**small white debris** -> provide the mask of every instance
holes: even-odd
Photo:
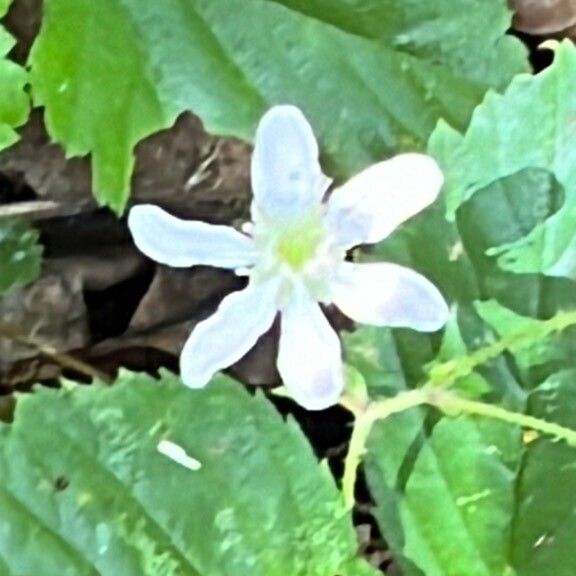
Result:
[[[464,253],[464,247],[462,243],[458,242],[452,246],[449,252],[449,261],[452,262],[457,261]]]
[[[546,540],[548,535],[547,534],[543,534],[535,542],[533,547],[536,548],[540,547],[541,545],[545,543]]]
[[[201,463],[197,460],[187,454],[184,448],[168,440],[162,440],[158,443],[157,448],[158,452],[169,458],[175,462],[193,471],[198,471],[201,467]]]

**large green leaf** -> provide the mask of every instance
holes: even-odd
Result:
[[[0,562],[8,567],[2,574],[145,576],[275,576],[368,576],[376,572],[358,558],[355,531],[328,469],[317,462],[306,440],[292,420],[285,423],[261,395],[253,398],[227,378],[219,377],[204,391],[190,392],[174,377],[164,376],[160,382],[147,377],[124,374],[113,388],[99,386],[40,392],[19,399],[14,424],[0,426]],[[202,465],[194,471],[158,453],[157,444],[164,438],[177,444]]]
[[[439,420],[437,413],[414,409],[377,423],[369,439],[365,463],[367,477],[376,505],[375,514],[385,537],[407,576],[470,576],[558,574],[565,576],[572,574],[575,566],[570,550],[576,523],[574,500],[576,477],[573,470],[576,450],[544,437],[534,442],[535,436],[504,423],[466,417]],[[547,322],[519,315],[493,301],[475,303],[480,316],[494,331],[497,338],[507,339],[517,369],[510,371],[503,357],[496,359],[478,375],[470,375],[455,387],[473,395],[485,392],[487,382],[491,398],[499,396],[514,409],[570,427],[575,428],[576,371],[562,368],[574,364],[574,333],[572,329],[559,333],[549,331],[551,325],[562,325],[562,315]],[[392,395],[407,388],[406,373],[411,355],[400,349],[389,331],[363,328],[345,338],[347,360],[365,380],[373,396]],[[466,324],[465,318],[453,317],[445,335],[438,360],[455,360],[466,355],[468,347],[458,329]],[[516,388],[519,381],[523,387],[536,386],[526,403],[525,392]],[[485,328],[484,347],[495,338]]]
[[[477,422],[470,419],[444,420],[437,422],[436,416],[421,409],[416,409],[394,416],[376,425],[369,439],[365,467],[372,494],[376,502],[376,515],[384,535],[406,575],[447,576],[488,576],[503,574],[508,564],[508,541],[514,506],[515,469],[521,453],[520,432],[514,428],[491,422]],[[377,395],[386,392],[390,395],[406,388],[401,359],[394,356],[394,341],[386,331],[364,328],[346,338],[347,361],[362,374],[372,392]]]
[[[426,576],[492,576],[506,573],[508,566],[508,542],[510,535],[510,521],[514,507],[514,494],[515,476],[513,467],[519,456],[519,435],[517,430],[490,422],[476,422],[470,419],[462,418],[455,420],[443,420],[437,424],[421,447],[404,488],[400,512],[405,528],[404,554],[414,562]],[[386,440],[390,441],[389,430],[379,430],[378,444],[372,443],[372,459],[377,460]]]
[[[19,137],[14,129],[24,123],[28,117],[30,106],[29,97],[25,90],[29,78],[24,68],[6,58],[15,43],[14,39],[8,34],[4,28],[0,27],[0,150],[16,142]],[[0,18],[4,17],[11,3],[11,0],[1,0],[0,5]]]
[[[447,177],[446,193],[449,215],[453,215],[462,203],[490,184],[527,170],[543,170],[551,173],[563,190],[564,201],[561,207],[551,215],[546,214],[549,207],[538,200],[542,195],[536,182],[532,201],[525,204],[525,212],[532,211],[531,221],[537,220],[539,215],[548,216],[544,222],[537,223],[533,229],[522,238],[500,247],[500,265],[516,273],[539,273],[576,278],[576,245],[573,214],[576,206],[576,153],[573,144],[575,132],[576,99],[572,79],[576,73],[576,48],[570,43],[564,43],[557,49],[553,66],[536,76],[521,76],[514,80],[504,95],[490,94],[476,111],[465,135],[461,137],[445,124],[441,124],[432,137],[430,149],[441,162]],[[511,222],[512,228],[518,224]]]
[[[38,233],[23,222],[13,219],[0,220],[0,296],[12,288],[23,285],[34,280],[39,275],[42,249],[38,244]]]
[[[490,86],[503,87],[511,80],[513,75],[527,70],[525,51],[518,40],[505,34],[510,25],[510,13],[502,0],[485,0],[481,3],[468,0],[438,0],[434,2],[424,2],[420,0],[362,0],[353,2],[328,0],[282,0],[282,4],[350,32],[368,38],[380,40],[400,51],[409,53],[426,60],[444,65],[461,75]],[[474,13],[474,23],[471,25],[471,13]]]
[[[170,124],[182,110],[191,110],[200,116],[208,130],[249,139],[260,116],[270,104],[289,102],[299,105],[311,120],[335,174],[350,173],[383,156],[399,150],[422,148],[440,117],[462,130],[493,77],[478,83],[471,71],[487,69],[487,62],[497,60],[500,64],[493,84],[499,86],[522,67],[518,46],[496,47],[509,17],[503,2],[460,0],[455,16],[466,10],[467,16],[483,23],[470,35],[455,36],[461,33],[459,17],[435,18],[451,12],[451,2],[443,1],[441,10],[421,11],[421,3],[388,2],[387,16],[373,21],[386,23],[386,33],[358,35],[355,25],[364,28],[367,14],[384,15],[384,6],[374,0],[326,2],[271,2],[264,0],[170,0],[144,3],[138,0],[45,0],[43,28],[31,55],[33,93],[36,103],[45,106],[49,133],[73,155],[93,153],[94,189],[99,200],[120,212],[127,201],[134,145],[145,136]],[[440,48],[445,56],[430,58]],[[409,36],[405,47],[399,39]]]

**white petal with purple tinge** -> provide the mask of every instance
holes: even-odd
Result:
[[[276,219],[285,220],[301,216],[311,207],[319,204],[330,181],[323,175],[318,159],[318,147],[311,127],[301,111],[294,106],[285,105],[272,107],[260,121],[256,134],[254,152],[252,158],[251,171],[252,187],[254,196],[253,207],[253,214],[255,221],[260,213]]]
[[[441,329],[448,319],[449,309],[444,299],[436,287],[423,276],[412,270],[392,263],[374,263],[360,264],[344,263],[332,287],[332,296],[334,304],[345,314],[357,322],[379,326],[406,327],[425,332],[431,332]]]
[[[281,332],[277,365],[284,384],[293,398],[301,405],[310,410],[320,410],[336,404],[342,392],[344,384],[340,342],[337,335],[325,317],[317,302],[304,294],[300,294],[281,312]]]
[[[389,160],[375,164],[361,172],[331,194],[328,203],[327,222],[340,245],[346,248],[351,248],[355,245],[376,243],[385,238],[402,223],[428,206],[437,198],[443,183],[443,174],[434,159],[422,154],[411,153],[397,156]]]
[[[233,293],[225,298],[216,312],[196,327],[187,341],[180,356],[180,366],[182,378],[185,384],[192,388],[200,388],[206,385],[216,372],[231,365],[242,358],[255,344],[259,337],[269,329],[273,322],[277,312],[276,304],[278,291],[278,284],[275,280],[255,286],[249,286],[243,290]]]
[[[187,221],[174,217],[157,206],[149,205],[137,205],[130,210],[128,224],[135,243],[139,250],[155,261],[174,267],[188,267],[196,265],[205,265],[233,269],[239,267],[251,266],[256,262],[257,254],[252,239],[230,227],[209,224],[197,221]]]

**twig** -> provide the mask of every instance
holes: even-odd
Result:
[[[92,378],[101,380],[109,384],[113,381],[109,375],[70,355],[56,350],[55,348],[32,337],[22,334],[15,328],[9,325],[0,323],[0,337],[8,339],[28,347],[36,349],[39,353],[49,358],[64,368],[67,368]]]

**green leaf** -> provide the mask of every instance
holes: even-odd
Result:
[[[45,106],[48,131],[72,155],[93,154],[94,189],[98,200],[120,212],[126,204],[133,161],[132,149],[140,139],[171,124],[178,114],[187,109],[199,115],[209,131],[249,139],[262,112],[271,104],[291,102],[299,106],[312,121],[329,164],[336,175],[349,174],[382,157],[401,150],[422,148],[440,117],[462,130],[493,76],[481,83],[471,79],[471,70],[487,69],[487,61],[499,60],[494,85],[499,86],[520,67],[519,47],[511,47],[514,63],[497,46],[509,17],[503,2],[460,0],[457,12],[484,22],[467,42],[456,42],[454,31],[448,33],[436,16],[450,12],[451,3],[445,0],[440,11],[421,11],[419,3],[397,2],[391,16],[373,22],[387,22],[384,38],[360,35],[352,28],[370,20],[358,15],[383,8],[374,0],[365,0],[352,6],[347,2],[271,2],[264,0],[167,0],[163,3],[134,0],[45,0],[43,27],[30,55],[31,79],[35,103]],[[425,58],[438,45],[446,54],[439,63]],[[399,36],[416,34],[404,52]],[[456,18],[445,20],[450,31],[460,21]],[[480,37],[485,50],[475,50]]]
[[[573,360],[576,353],[575,327],[573,318],[566,324],[568,315],[560,312],[551,319],[544,321],[520,315],[494,301],[475,302],[475,307],[482,319],[494,329],[500,341],[507,342],[507,351],[511,353],[522,373],[525,388],[531,388],[542,381],[547,375],[557,371],[562,371],[573,365]]]
[[[509,563],[507,543],[514,503],[515,470],[520,454],[520,432],[512,427],[498,423],[463,419],[437,421],[437,415],[422,409],[414,409],[394,416],[376,424],[369,439],[365,463],[365,469],[371,492],[376,502],[376,516],[385,538],[406,575],[447,576],[490,576],[503,573]],[[399,357],[394,360],[389,332],[371,328],[363,328],[345,338],[346,360],[362,374],[372,392],[382,393],[387,389],[389,395],[407,388]]]
[[[527,447],[517,491],[518,501],[510,547],[514,566],[520,576],[571,576],[576,573],[576,559],[574,555],[574,536],[576,529],[576,450],[560,442],[554,443],[545,438],[530,441]],[[572,369],[554,374],[544,382],[532,393],[529,403],[530,413],[576,429],[576,371]]]
[[[99,201],[108,205],[118,212],[122,211],[128,197],[128,188],[134,162],[132,150],[137,142],[148,135],[171,124],[176,114],[169,112],[160,100],[153,77],[153,72],[144,50],[137,40],[136,30],[119,3],[108,0],[97,1],[83,0],[66,2],[51,1],[45,2],[42,31],[31,56],[32,71],[31,80],[35,104],[46,106],[45,120],[50,133],[57,141],[65,144],[68,156],[81,156],[92,152],[94,193]]]
[[[115,386],[73,387],[58,391],[42,390],[19,399],[14,424],[0,426],[0,558],[11,574],[131,576],[205,576],[334,576],[372,576],[376,572],[357,557],[357,542],[351,521],[328,469],[319,464],[295,423],[283,420],[261,395],[253,398],[232,381],[220,376],[204,391],[189,391],[174,377],[165,375],[161,381],[124,373]],[[163,438],[179,445],[202,466],[198,471],[190,469],[158,452],[157,445]]]
[[[509,340],[511,345],[509,349],[513,354],[520,367],[525,370],[544,363],[556,354],[558,348],[549,341],[549,335],[544,322],[533,318],[522,316],[502,306],[497,302],[492,300],[483,302],[476,302],[475,308],[483,319],[494,329],[500,340],[505,339]],[[520,334],[528,337],[523,339],[515,347],[513,338]]]
[[[491,247],[518,241],[556,212],[563,202],[562,188],[548,171],[536,169],[527,169],[495,181],[477,192],[457,210],[457,225],[474,266],[483,296],[497,299],[508,307],[523,315],[547,316],[566,304],[566,297],[570,292],[574,292],[573,287],[566,287],[566,295],[562,293],[562,284],[567,284],[566,280],[549,278],[534,274],[515,274],[502,269],[493,255],[489,255]]]
[[[30,99],[25,90],[28,80],[28,75],[24,68],[6,58],[8,54],[15,44],[14,38],[8,34],[4,28],[0,27],[0,150],[13,144],[20,138],[14,128],[24,124],[28,117],[30,109]],[[11,0],[3,0],[0,4],[0,18],[4,17],[11,3]]]
[[[545,170],[551,173],[563,190],[564,200],[562,206],[544,221],[539,223],[523,238],[500,246],[492,254],[500,254],[499,262],[502,267],[516,273],[538,273],[576,278],[576,241],[574,233],[573,212],[576,206],[576,154],[573,147],[576,98],[570,79],[576,74],[576,48],[567,41],[557,48],[553,66],[536,76],[521,76],[514,80],[504,95],[490,94],[476,111],[465,135],[461,137],[445,124],[441,124],[432,136],[430,150],[441,162],[447,176],[446,193],[448,212],[452,217],[461,204],[489,184],[526,170]],[[535,221],[549,208],[537,200],[526,205],[526,212],[534,211],[529,220]],[[534,191],[534,198],[541,196],[540,191]]]
[[[454,314],[449,320],[444,330],[442,344],[437,356],[427,367],[427,371],[433,381],[439,386],[445,385],[443,379],[447,368],[451,369],[454,363],[468,356],[469,349],[462,335],[458,320],[458,314]],[[466,396],[479,397],[492,389],[486,379],[477,371],[473,370],[468,374],[457,379],[452,386],[459,393]]]
[[[42,248],[38,243],[38,233],[22,221],[12,220],[0,220],[0,295],[4,294],[12,288],[26,284],[36,279],[40,272]]]
[[[491,576],[504,573],[508,568],[508,540],[510,536],[510,519],[513,510],[515,474],[504,458],[516,463],[519,453],[519,434],[517,430],[492,422],[478,422],[465,418],[454,420],[443,420],[435,426],[430,436],[422,445],[405,486],[400,513],[405,527],[404,553],[428,576]],[[377,460],[382,450],[382,442],[372,442],[372,459]],[[382,429],[377,437],[381,441],[389,436]]]
[[[480,5],[470,0],[440,0],[433,2],[423,2],[419,0],[363,0],[355,3],[354,10],[349,2],[329,0],[283,0],[282,4],[350,32],[367,38],[379,40],[395,49],[447,67],[456,73],[485,85],[504,88],[515,74],[527,71],[526,52],[521,43],[513,37],[504,35],[511,25],[511,13],[502,0],[486,0]],[[475,12],[474,26],[470,25],[471,12]]]

